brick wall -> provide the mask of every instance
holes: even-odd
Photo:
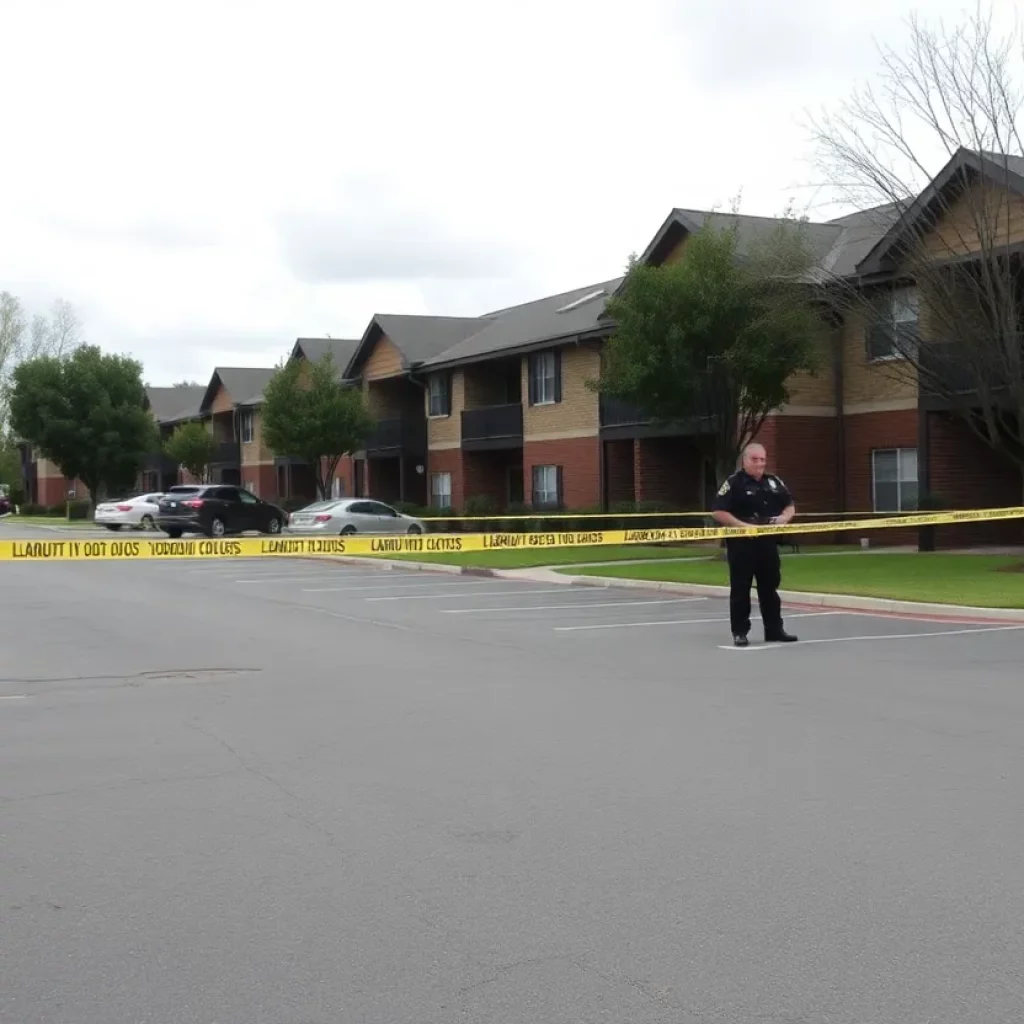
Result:
[[[791,491],[800,511],[811,513],[833,512],[837,509],[838,475],[836,441],[837,423],[834,418],[822,417],[781,416],[774,418],[774,447],[767,450],[769,465],[784,481]]]
[[[600,482],[600,442],[596,436],[542,441],[528,441],[524,444],[523,457],[525,502],[532,502],[533,467],[537,465],[557,465],[562,467],[563,502],[566,508],[573,509],[596,507],[601,503]]]
[[[605,441],[606,465],[606,489],[608,505],[613,506],[619,502],[635,502],[634,445],[633,440]]]
[[[426,469],[427,473],[427,500],[430,500],[430,474],[437,472],[447,472],[451,474],[452,496],[452,503],[454,508],[461,510],[465,499],[463,480],[463,457],[460,449],[443,449],[428,452]]]
[[[522,474],[522,453],[518,450],[499,450],[497,451],[464,452],[462,457],[464,494],[466,500],[478,497],[488,498],[499,509],[505,509],[509,503],[510,483],[510,473]]]
[[[634,476],[637,502],[654,502],[683,510],[700,509],[703,501],[702,486],[703,455],[694,440],[681,438],[646,438],[637,440],[634,445]]]
[[[278,497],[278,489],[276,469],[273,464],[251,464],[241,466],[241,484],[261,499],[273,501]]]
[[[942,498],[945,506],[960,509],[1017,506],[1024,502],[1024,484],[1019,468],[978,439],[964,423],[950,416],[929,414],[929,453],[930,491]],[[1019,519],[940,527],[936,530],[936,545],[944,547],[1023,544],[1024,540],[1024,524]]]

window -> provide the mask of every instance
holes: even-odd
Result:
[[[254,434],[254,415],[251,409],[241,410],[239,419],[240,435],[242,443],[252,443]]]
[[[428,380],[428,416],[449,416],[451,411],[450,378],[448,374],[434,374]]]
[[[430,480],[430,505],[434,508],[452,508],[452,487],[451,474],[447,472],[431,473]]]
[[[345,484],[343,478],[338,477],[334,477],[332,481],[331,495],[333,499],[339,499],[345,497]]]
[[[239,496],[243,504],[258,504],[258,498],[242,488],[239,492]]]
[[[532,472],[532,503],[535,508],[542,507],[551,508],[558,507],[561,502],[561,478],[562,474],[560,466],[548,465],[544,466],[534,466]]]
[[[560,354],[557,350],[531,354],[529,361],[529,400],[531,405],[553,404],[561,401],[561,379]]]
[[[898,448],[872,451],[872,464],[873,506],[875,512],[896,513],[916,510],[918,499],[918,481],[917,448]]]
[[[913,287],[901,287],[888,292],[881,301],[877,319],[869,328],[867,339],[868,360],[886,360],[905,357],[908,353],[912,354],[917,339],[919,318],[917,289]]]

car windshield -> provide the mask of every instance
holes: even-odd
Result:
[[[167,493],[168,495],[173,494],[194,493],[200,490],[200,487],[196,486],[182,485],[178,485],[169,489]]]

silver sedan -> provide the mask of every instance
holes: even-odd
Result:
[[[427,532],[423,521],[404,514],[385,504],[374,500],[357,498],[345,498],[315,502],[291,514],[287,529],[289,533],[306,535],[397,534],[419,534]]]

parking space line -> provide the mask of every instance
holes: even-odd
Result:
[[[0,695],[0,700],[15,700],[28,699],[28,695],[24,694],[15,694],[13,695]]]
[[[388,583],[367,585],[312,588],[303,588],[302,593],[342,593],[389,589],[396,590],[421,590],[431,585],[431,581],[424,581],[423,583],[413,584],[392,584]],[[492,580],[481,580],[444,584],[432,584],[436,586],[442,586],[448,590],[452,590],[483,585],[492,582]],[[417,572],[416,576],[423,576]]]
[[[553,610],[643,606],[698,602],[709,600],[704,597],[690,597],[686,598],[630,601],[538,605],[507,608],[503,607],[460,609],[443,609],[444,614],[473,614],[491,612],[543,611]],[[485,596],[477,594],[473,597]]]
[[[666,620],[639,622],[625,622],[552,627],[554,631],[573,631],[598,630],[652,626],[661,626],[684,625],[702,623],[721,623],[730,621],[728,617],[709,617],[680,620]],[[835,615],[859,614],[841,610],[788,614],[785,618],[819,617]]]
[[[255,584],[269,582],[312,581],[317,579],[356,580],[375,579],[379,578],[379,573],[349,573],[342,571],[314,570],[303,574],[284,574],[280,575],[270,574],[256,577],[232,580],[237,584]],[[423,573],[412,573],[408,574],[397,574],[391,578],[411,578],[422,577]]]
[[[976,633],[985,633],[997,631],[1014,631],[1024,630],[1024,625],[1010,625],[1006,626],[995,626],[896,634],[878,634],[822,638],[817,638],[801,641],[795,644],[754,646],[743,648],[738,648],[728,645],[719,645],[720,649],[732,651],[748,652],[754,650],[777,649],[784,646],[793,648],[816,644],[873,640],[896,640],[915,639]]]
[[[532,594],[565,593],[565,586],[536,590],[517,590],[514,595],[507,590],[501,591],[479,592],[466,593],[465,597],[475,600],[482,597],[503,596],[518,596],[522,594]],[[436,593],[390,596],[385,596],[365,598],[366,601],[389,601],[439,599],[450,599],[450,593]],[[447,591],[455,591],[456,587],[447,587]]]

